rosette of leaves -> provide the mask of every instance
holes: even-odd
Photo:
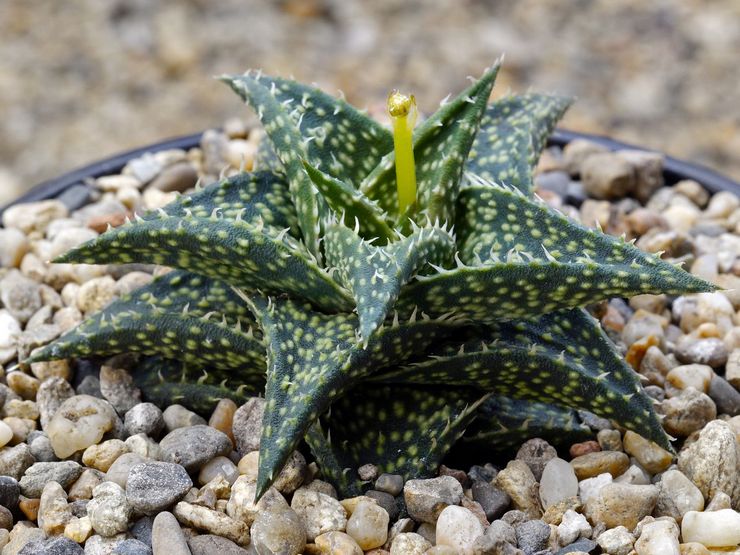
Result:
[[[415,128],[395,118],[392,131],[343,101],[306,85],[253,72],[221,78],[255,110],[267,134],[254,172],[238,174],[181,197],[163,209],[143,215],[61,256],[58,262],[94,264],[149,263],[178,269],[112,304],[33,356],[32,360],[103,355],[132,351],[159,357],[142,362],[137,374],[158,401],[175,400],[206,412],[219,397],[240,398],[264,390],[265,408],[259,458],[258,497],[270,486],[293,450],[306,439],[327,476],[346,493],[357,488],[355,468],[366,462],[408,476],[428,476],[473,421],[471,442],[508,444],[533,432],[540,435],[584,432],[575,410],[590,411],[671,449],[650,400],[594,320],[580,306],[613,297],[649,293],[681,294],[709,290],[711,285],[621,240],[581,226],[534,197],[532,171],[550,132],[570,102],[565,98],[535,94],[510,96],[488,103],[499,65],[495,65]]]

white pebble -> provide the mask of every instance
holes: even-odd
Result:
[[[438,518],[436,526],[436,545],[446,545],[455,548],[461,553],[472,553],[473,545],[476,539],[484,533],[483,526],[476,516],[469,510],[463,507],[450,505],[441,512]]]
[[[718,511],[702,512],[690,511],[685,514],[682,521],[682,537],[684,542],[697,542],[709,547],[733,547],[740,544],[740,513],[731,509],[723,509]]]
[[[4,422],[0,420],[0,447],[7,445],[13,437],[13,432],[11,428]]]
[[[543,470],[541,479],[539,492],[543,507],[546,509],[564,499],[578,495],[578,480],[572,466],[566,461],[556,457],[547,462]]]

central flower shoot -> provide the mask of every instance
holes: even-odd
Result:
[[[416,202],[416,176],[412,137],[417,115],[416,103],[413,95],[409,96],[393,90],[389,95],[387,102],[387,108],[392,120],[399,210],[399,214],[403,216],[408,208]]]

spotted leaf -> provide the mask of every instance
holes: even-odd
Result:
[[[344,225],[335,223],[327,226],[324,242],[327,263],[337,268],[335,276],[352,294],[355,300],[359,317],[360,335],[366,342],[388,316],[403,286],[420,270],[424,268],[431,270],[431,266],[444,266],[452,262],[455,241],[446,228],[437,227],[417,228],[408,236],[382,247],[373,246]]]
[[[423,352],[435,341],[459,329],[459,323],[451,318],[410,320],[384,327],[376,331],[365,348],[357,335],[358,320],[354,314],[344,313],[329,315],[313,311],[310,307],[288,299],[270,299],[253,298],[250,302],[264,333],[267,350],[267,365],[266,408],[263,423],[257,491],[258,498],[272,484],[290,454],[305,434],[309,426],[347,389],[377,370],[410,358]]]
[[[353,303],[350,295],[335,282],[285,230],[278,232],[273,228],[236,219],[228,219],[215,212],[210,217],[198,217],[194,214],[181,217],[168,214],[164,210],[154,217],[132,222],[111,230],[94,240],[72,250],[58,259],[57,262],[99,264],[151,263],[193,271],[247,290],[261,290],[278,293],[289,292],[309,300],[317,306],[330,310],[351,309]]]
[[[488,396],[470,389],[447,389],[431,387],[363,387],[355,389],[333,403],[330,412],[307,434],[306,439],[324,474],[343,496],[360,494],[361,487],[357,469],[365,463],[375,464],[381,472],[402,475],[405,479],[429,477],[435,474],[442,459],[462,434],[475,415],[476,409]]]
[[[252,328],[254,322],[244,302],[223,282],[186,272],[176,271],[167,274],[117,300],[58,339],[35,353],[27,362],[77,357],[106,356],[127,352],[135,352],[181,360],[187,363],[227,370],[239,368],[242,373],[262,375],[265,370],[265,349],[259,336],[255,337]]]
[[[564,97],[531,93],[523,95],[503,97],[489,105],[481,123],[481,128],[476,137],[465,166],[466,171],[480,176],[488,180],[512,186],[526,193],[532,191],[532,173],[540,154],[556,124],[570,105],[572,99]]]
[[[415,130],[413,140],[417,182],[417,208],[416,221],[420,222],[427,218],[444,222],[454,222],[455,204],[465,161],[479,127],[484,110],[499,68],[498,62],[477,81],[440,109]],[[361,187],[366,196],[376,201],[390,215],[398,216],[394,155],[390,152],[364,180]]]
[[[668,449],[670,444],[653,409],[652,401],[639,384],[636,374],[616,352],[596,321],[581,309],[549,313],[536,319],[497,324],[481,341],[471,341],[456,352],[443,352],[426,361],[393,371],[383,376],[377,376],[372,380],[388,383],[460,386],[471,386],[503,396],[558,405],[575,409],[585,409],[605,418],[611,419]]]

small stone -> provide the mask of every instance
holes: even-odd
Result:
[[[146,402],[136,404],[126,412],[124,422],[124,427],[127,433],[131,436],[141,433],[145,434],[151,437],[157,437],[164,428],[164,420],[162,411],[156,405]]]
[[[30,521],[36,521],[38,516],[38,512],[40,504],[40,499],[36,498],[32,499],[27,498],[21,495],[19,503],[19,508],[21,512],[25,515],[26,519]]]
[[[606,485],[594,496],[585,501],[585,514],[592,523],[602,522],[609,528],[624,526],[631,531],[640,520],[651,513],[657,501],[658,495],[658,488],[652,485],[635,485],[615,483]]]
[[[161,512],[155,517],[152,529],[152,547],[153,555],[191,555],[187,542],[178,522],[172,513],[168,512]]]
[[[561,548],[556,553],[556,555],[564,555],[568,554],[575,555],[595,555],[598,550],[598,545],[595,541],[588,539],[581,539],[571,544]]]
[[[547,509],[551,506],[567,498],[578,495],[578,480],[572,465],[562,459],[555,457],[548,462],[543,471],[540,482],[539,493],[543,508]]]
[[[76,304],[77,308],[84,314],[91,314],[99,311],[113,301],[116,296],[116,284],[114,279],[110,276],[105,276],[91,279],[82,284],[78,292]]]
[[[740,393],[739,389],[734,387],[722,377],[714,375],[711,380],[708,392],[709,397],[714,401],[718,413],[733,416],[740,414]]]
[[[637,485],[649,485],[651,482],[651,475],[638,463],[629,465],[631,466],[622,474],[613,481],[617,483],[623,483]]]
[[[31,371],[36,378],[42,383],[52,378],[60,378],[70,382],[72,375],[69,360],[65,359],[59,360],[35,362],[31,364]],[[73,323],[67,327],[62,326],[64,332],[69,329],[81,321],[81,316]],[[57,315],[67,309],[62,309],[55,314],[55,324]]]
[[[700,511],[704,509],[704,498],[700,490],[679,470],[673,469],[663,473],[658,483],[659,495],[653,514],[658,517],[663,516],[670,516],[680,524],[683,517],[688,511]]]
[[[665,417],[662,423],[667,432],[677,437],[686,437],[699,430],[716,418],[716,405],[709,396],[689,386],[677,396],[666,399],[659,404],[658,410]]]
[[[635,172],[631,164],[612,153],[597,153],[586,157],[581,166],[581,180],[587,193],[593,198],[602,199],[609,199],[622,198],[635,190],[636,182]]]
[[[624,435],[624,451],[635,458],[646,470],[652,474],[660,473],[670,466],[673,460],[673,455],[659,446],[654,442],[648,440],[639,435],[634,432],[628,430]]]
[[[33,541],[25,545],[18,553],[18,555],[84,555],[84,551],[82,547],[70,539],[65,537],[59,537]]]
[[[685,543],[681,543],[679,546],[681,555],[711,555],[712,552],[705,546],[697,542],[689,542]]]
[[[676,358],[680,361],[687,364],[692,363],[707,365],[713,368],[718,368],[722,366],[727,362],[728,356],[728,352],[727,348],[722,340],[714,337],[699,339],[690,336],[686,336],[677,342],[675,352]]]
[[[550,526],[540,520],[532,520],[520,524],[515,527],[518,547],[523,551],[525,555],[532,555],[547,548],[550,535]]]
[[[422,555],[428,551],[433,545],[420,535],[412,532],[407,532],[405,533],[400,533],[394,538],[390,548],[390,555]]]
[[[260,499],[259,502],[255,503],[256,483],[244,476],[240,476],[231,487],[231,494],[226,507],[226,513],[231,517],[237,520],[244,522],[250,527],[260,513],[269,512],[277,513],[289,508],[287,501],[274,487],[270,487]],[[303,488],[297,491],[301,491],[305,488]]]
[[[300,452],[294,451],[288,459],[273,485],[280,492],[287,495],[294,492],[303,482],[306,476],[307,466],[305,459]]]
[[[58,535],[64,532],[66,525],[71,521],[73,517],[67,502],[67,495],[61,485],[56,482],[52,481],[45,484],[40,497],[38,515],[39,527],[42,528],[47,535]]]
[[[425,555],[459,555],[457,551],[453,548],[449,546],[443,545],[438,546],[434,546],[427,551]],[[521,554],[521,551],[517,550],[511,555],[516,555]]]
[[[404,498],[409,515],[418,522],[435,523],[440,514],[445,507],[458,504],[462,498],[463,490],[461,484],[449,475],[437,478],[420,480],[410,480],[405,483],[403,490]],[[529,470],[524,462],[518,462]]]
[[[5,447],[0,450],[0,475],[11,477],[16,480],[20,480],[23,475],[30,466],[34,464],[34,459],[27,444],[22,443],[13,447]]]
[[[596,541],[606,554],[610,555],[628,555],[632,551],[635,539],[628,529],[623,526],[619,526],[614,528],[607,530],[598,536]]]
[[[236,440],[236,446],[238,451],[242,456],[253,451],[259,450],[263,416],[265,408],[265,398],[252,397],[237,410],[233,417],[233,435]]]
[[[703,364],[689,364],[676,367],[669,371],[665,378],[670,384],[679,389],[685,389],[691,386],[700,391],[706,393],[714,373],[710,366]]]
[[[309,483],[302,486],[313,491],[317,491],[325,494],[338,500],[338,495],[336,490],[333,485],[329,483],[319,479],[313,479]],[[384,493],[382,492],[375,492],[378,493]]]
[[[15,509],[18,503],[20,492],[20,487],[17,481],[14,477],[6,475],[0,475],[0,505],[1,505],[11,510]],[[34,463],[30,462],[29,466]],[[25,468],[21,473],[25,472]]]
[[[115,412],[109,403],[88,395],[78,395],[64,401],[52,418],[46,430],[55,453],[60,458],[66,458],[78,451],[85,449],[91,445],[99,443],[105,433],[114,427],[116,419]]]
[[[728,424],[718,420],[707,423],[705,428],[701,431],[697,440],[680,451],[678,459],[678,467],[699,489],[707,500],[720,491],[730,496],[733,501],[733,505],[737,506],[740,502],[740,448],[735,434]]]
[[[194,484],[183,467],[178,464],[163,462],[144,462],[131,467],[126,484],[126,498],[133,508],[141,513],[152,515],[167,509],[182,499]]]
[[[375,489],[379,491],[387,493],[395,497],[399,495],[403,491],[404,483],[402,475],[382,473],[375,481]]]
[[[113,555],[118,546],[124,542],[127,538],[127,534],[123,533],[110,537],[106,537],[96,534],[89,537],[85,543],[85,555]],[[164,553],[174,553],[169,551]]]
[[[196,528],[217,535],[223,536],[240,545],[247,545],[250,540],[249,527],[244,523],[233,519],[224,514],[208,508],[181,501],[175,507],[173,513],[178,520],[187,526]]]
[[[348,517],[352,514],[356,507],[362,502],[376,503],[375,500],[365,495],[356,496],[344,499],[339,501],[342,506],[345,510]]]
[[[94,488],[102,482],[105,476],[104,474],[97,470],[91,469],[84,469],[80,476],[69,488],[69,499],[73,501],[91,499]]]
[[[111,439],[99,444],[90,446],[83,452],[82,461],[86,466],[99,470],[106,473],[110,467],[118,457],[130,451],[125,443],[118,439]]]
[[[705,511],[715,511],[724,509],[728,508],[732,508],[732,501],[728,495],[721,491],[717,491],[705,508]]]
[[[232,445],[227,435],[203,424],[175,429],[165,436],[160,443],[164,460],[184,466],[186,470],[190,472],[198,470],[206,463],[218,455],[227,455],[232,451]]]
[[[21,493],[28,497],[39,498],[43,490],[44,485],[50,481],[56,481],[65,489],[73,483],[79,477],[82,472],[82,467],[77,463],[73,461],[63,461],[61,462],[44,462],[34,463],[31,467],[27,469],[24,475],[19,482]]]
[[[222,432],[227,435],[234,445],[236,445],[236,441],[233,435],[233,418],[235,413],[238,408],[236,404],[232,399],[224,398],[217,403],[209,420],[208,425]]]
[[[361,480],[366,481],[371,481],[375,480],[378,476],[378,467],[373,464],[364,464],[358,468],[358,475]]]
[[[237,468],[240,474],[249,477],[252,481],[256,481],[258,473],[259,451],[253,451],[246,454],[238,461]]]
[[[93,533],[92,524],[88,516],[84,516],[82,517],[72,517],[65,527],[64,532],[63,532],[66,537],[80,544],[85,542]]]
[[[332,531],[344,531],[347,524],[347,513],[338,500],[317,492],[301,488],[295,491],[291,503],[291,507],[304,522],[308,542],[313,541],[320,535]]]
[[[545,440],[539,438],[535,438],[529,440],[522,444],[516,455],[516,459],[525,462],[530,468],[536,480],[539,481],[542,475],[543,470],[549,461],[557,456],[557,451]]]
[[[57,200],[45,200],[43,201],[16,204],[6,209],[2,215],[2,220],[4,228],[13,228],[20,229],[23,233],[28,234],[32,231],[43,231],[51,221],[67,217],[68,211],[65,205]]]
[[[176,191],[183,192],[195,186],[198,178],[197,170],[188,162],[178,162],[166,168],[149,184],[149,188],[155,189],[166,192]]]
[[[223,477],[230,485],[234,483],[239,476],[238,470],[235,464],[228,457],[218,456],[207,463],[202,467],[198,476],[198,483],[203,486],[218,476]]]
[[[375,503],[365,502],[360,502],[355,509],[347,521],[346,526],[346,533],[351,536],[364,551],[376,548],[382,546],[386,542],[388,534],[388,526],[390,519],[387,511]]]
[[[578,479],[581,480],[594,477],[606,472],[610,473],[614,478],[623,473],[629,466],[629,458],[624,452],[602,451],[587,454],[577,457],[570,462]]]
[[[567,144],[563,149],[563,162],[569,174],[573,176],[578,176],[581,172],[583,162],[589,157],[595,154],[601,154],[609,152],[607,148],[593,141],[585,139],[575,139]]]
[[[342,532],[336,531],[332,531],[321,535],[316,538],[315,544],[319,548],[322,555],[363,555],[363,551],[350,536]]]
[[[634,548],[638,555],[680,555],[679,540],[678,542],[679,529],[675,522],[668,520],[656,520],[656,521],[643,524],[642,532],[635,543]]]
[[[511,499],[507,493],[487,482],[478,481],[474,481],[471,488],[473,499],[480,504],[489,522],[491,522],[497,519],[506,512],[511,503]]]
[[[13,431],[7,423],[0,421],[0,447],[3,447],[9,443],[13,437]]]
[[[35,281],[26,277],[16,270],[13,270],[0,280],[0,300],[10,316],[22,323],[26,322],[42,307],[42,303],[39,284]],[[12,323],[6,316],[4,325],[13,329]]]
[[[119,175],[109,175],[98,177],[95,181],[95,186],[100,189],[107,192],[114,192],[120,190],[120,189],[133,188],[137,189],[143,186],[143,182],[133,175],[117,174]]]
[[[0,229],[0,267],[7,268],[18,268],[23,257],[29,249],[29,241],[25,234],[20,230],[13,228],[8,228],[4,229]]]
[[[390,518],[390,521],[395,521],[399,514],[399,507],[396,498],[387,493],[374,490],[368,490],[364,494],[372,499],[381,507],[386,510]]]
[[[152,555],[152,551],[150,547],[139,540],[133,539],[126,539],[117,545],[112,555]]]
[[[681,527],[683,542],[697,542],[709,547],[721,548],[726,547],[736,547],[740,542],[740,513],[731,509],[724,509],[719,511],[703,512],[689,511],[684,516]]]
[[[653,194],[656,191],[662,187],[664,183],[663,176],[663,166],[664,156],[659,153],[628,149],[617,151],[617,155],[631,165],[634,171],[636,182],[634,192],[637,199],[643,203],[647,202]]]
[[[582,508],[582,504],[578,496],[573,496],[562,500],[548,507],[541,519],[548,524],[557,526],[562,520],[564,513],[568,510],[580,511]],[[605,473],[605,476],[612,477]],[[589,479],[593,481],[597,479]]]
[[[561,546],[569,545],[580,538],[591,538],[592,528],[583,515],[572,510],[569,510],[564,513],[562,520],[557,529],[559,541]]]
[[[248,551],[230,540],[216,535],[209,534],[205,534],[192,537],[187,540],[192,555],[211,555],[215,554],[224,555],[249,555]],[[254,545],[254,535],[252,541]]]
[[[516,509],[523,511],[531,518],[538,518],[542,515],[539,497],[537,483],[528,465],[521,461],[513,460],[508,463],[506,468],[500,471],[495,479],[494,484],[508,494],[512,501],[512,506]]]
[[[590,440],[571,445],[569,449],[569,454],[571,458],[574,458],[590,453],[598,452],[603,451],[597,441]]]
[[[127,485],[128,476],[132,467],[138,464],[148,461],[138,454],[132,453],[125,453],[116,459],[105,475],[105,480],[116,483],[121,487],[125,489]]]
[[[729,355],[725,370],[725,379],[736,388],[740,389],[740,348],[735,348]],[[3,334],[0,330],[0,336]],[[2,344],[0,340],[0,345]],[[2,314],[1,310],[0,314]]]
[[[163,418],[167,432],[171,432],[180,428],[190,427],[200,425],[206,425],[205,419],[181,405],[175,404],[167,407],[163,413]]]
[[[119,485],[112,482],[104,482],[96,487],[93,491],[93,498],[87,503],[87,512],[94,530],[103,537],[111,537],[124,532],[128,530],[128,524],[133,512],[132,507],[128,502],[124,491]]]
[[[140,433],[126,438],[125,443],[130,452],[141,456],[141,457],[153,460],[161,460],[162,456],[161,448],[157,442],[143,433]]]
[[[16,339],[22,332],[21,326],[17,319],[6,309],[0,309],[0,365],[8,362],[14,358],[16,354]]]
[[[103,365],[100,371],[100,382],[101,392],[106,400],[110,403],[119,414],[124,415],[129,409],[141,402],[141,393],[138,387],[134,385],[132,377],[126,370]]]
[[[451,505],[443,509],[439,515],[436,525],[436,545],[447,545],[456,549],[461,553],[470,552],[476,539],[480,536],[484,534],[484,527],[471,511],[463,507]]]

